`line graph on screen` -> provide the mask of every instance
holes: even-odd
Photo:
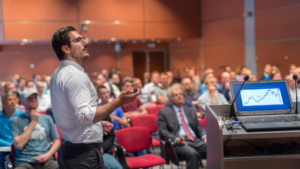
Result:
[[[241,91],[241,95],[243,106],[253,106],[272,105],[283,105],[283,102],[281,93],[279,88],[268,88],[270,89],[265,89],[247,90],[243,90]]]

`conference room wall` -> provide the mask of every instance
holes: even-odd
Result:
[[[15,45],[2,45],[0,49],[0,56],[1,60],[0,65],[0,81],[5,80],[10,81],[14,74],[18,74],[27,78],[32,78],[32,74],[36,73],[40,73],[43,75],[52,75],[53,71],[60,65],[60,63],[53,50],[50,43],[45,44],[37,44]],[[93,43],[89,44],[88,49],[89,54],[90,52],[90,57],[83,63],[83,67],[86,72],[89,73],[91,80],[95,80],[98,73],[103,69],[109,69],[110,67],[114,67],[118,68],[118,54],[115,50],[115,44],[113,43],[109,44],[101,42],[102,43]],[[129,76],[133,76],[133,70],[132,51],[137,51],[149,49],[147,46],[147,43],[141,43],[133,44],[132,42],[128,43],[121,43],[122,49],[120,53],[120,71],[122,77]],[[157,47],[151,49],[168,49],[168,43],[163,42],[155,45]],[[30,68],[30,64],[34,64],[36,66],[34,68]]]
[[[186,1],[161,0],[128,0],[124,1],[114,0],[49,0],[38,1],[34,0],[2,0],[4,28],[4,40],[11,41],[26,39],[37,40],[49,40],[54,31],[61,27],[71,25],[80,28],[82,24],[86,25],[88,29],[83,35],[92,39],[108,40],[112,38],[123,39],[142,39],[163,38],[167,39],[180,37],[183,38],[199,38],[201,29],[200,24],[200,0],[189,0],[187,4]],[[117,25],[115,21],[118,21]]]
[[[278,64],[283,76],[289,74],[289,68],[290,64],[294,63],[300,66],[300,31],[300,22],[299,24],[300,16],[300,0],[279,0],[275,1],[269,0],[264,1],[256,1],[255,7],[256,11],[255,21],[256,37],[256,45],[257,67],[260,71],[258,75],[261,76],[265,64],[270,63],[274,63]]]

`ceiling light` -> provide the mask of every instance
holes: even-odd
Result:
[[[119,24],[120,23],[117,19],[115,22],[115,24]]]

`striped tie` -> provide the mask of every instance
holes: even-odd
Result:
[[[181,109],[179,109],[180,117],[183,128],[186,134],[188,139],[192,141],[194,141],[194,137],[191,133],[187,124],[185,120],[182,112]]]

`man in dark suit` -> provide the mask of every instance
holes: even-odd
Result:
[[[172,87],[169,91],[169,98],[172,104],[172,107],[167,107],[159,111],[158,118],[158,128],[161,139],[166,140],[171,140],[174,146],[174,148],[179,158],[186,161],[186,168],[191,169],[198,169],[199,166],[198,161],[200,158],[205,160],[207,151],[206,142],[206,134],[205,130],[198,120],[195,110],[189,107],[183,106],[184,100],[183,93],[181,89],[177,87]]]

